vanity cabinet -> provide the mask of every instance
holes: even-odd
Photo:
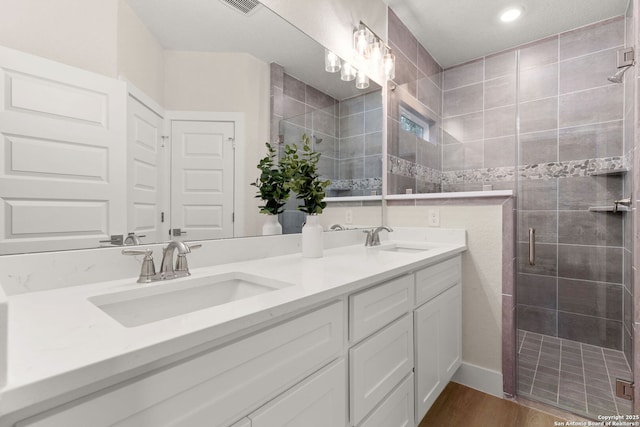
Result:
[[[458,273],[458,279],[445,291],[429,300],[414,311],[415,342],[416,414],[416,420],[422,419],[461,364],[461,324],[462,320],[461,287]],[[455,266],[449,266],[450,272],[454,275]],[[436,288],[442,285],[435,283]]]
[[[188,359],[171,367],[142,376],[19,423],[18,427],[86,427],[89,419],[93,427],[106,426],[157,427],[166,425],[192,427],[196,426],[227,427],[339,356],[344,344],[344,303],[339,301],[232,343]]]
[[[91,426],[148,427],[174,426],[241,427],[410,427],[421,420],[461,363],[461,261],[459,255],[426,268],[400,276],[349,295],[342,295],[318,308],[286,318],[259,331],[235,339],[178,361],[18,422],[16,427],[85,427],[90,419]]]

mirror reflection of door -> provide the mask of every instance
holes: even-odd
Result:
[[[163,119],[160,115],[135,98],[130,95],[128,99],[128,118],[127,122],[128,142],[128,175],[127,232],[140,236],[142,242],[155,242],[164,240],[166,237],[162,229],[163,214],[161,204],[162,193],[160,180],[162,167],[163,145],[162,139]]]
[[[190,240],[213,239],[233,237],[234,175],[234,123],[219,121],[171,121],[172,154],[171,159],[171,239]]]

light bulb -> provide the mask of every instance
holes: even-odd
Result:
[[[372,62],[375,68],[379,67],[381,63],[383,54],[383,44],[379,41],[375,41],[377,42],[372,43],[369,50],[369,58]]]
[[[387,80],[393,80],[395,77],[395,57],[392,53],[388,53],[384,55],[383,64],[383,68],[385,76]]]
[[[356,77],[356,70],[350,63],[346,62],[345,61],[342,65],[341,72],[341,80],[346,81],[351,81],[355,79]]]
[[[333,73],[339,71],[341,67],[340,60],[338,56],[334,53],[325,48],[325,71]]]
[[[368,57],[368,50],[369,46],[367,34],[365,28],[357,30],[354,34],[354,49],[358,55],[364,57]]]
[[[369,80],[368,76],[364,73],[364,71],[359,70],[357,71],[356,84],[356,88],[359,89],[365,89],[369,87]]]

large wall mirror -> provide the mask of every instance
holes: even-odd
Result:
[[[322,153],[320,172],[333,183],[326,193],[333,198],[361,198],[379,208],[382,183],[382,89],[372,80],[366,89],[356,89],[354,81],[342,81],[340,73],[325,72],[325,48],[260,3],[251,10],[239,10],[224,0],[107,0],[116,15],[100,21],[105,30],[105,39],[117,37],[113,52],[104,52],[113,58],[115,72],[107,77],[125,88],[121,99],[96,102],[113,116],[93,120],[91,107],[67,121],[73,124],[83,120],[108,123],[111,117],[123,117],[123,129],[119,129],[123,147],[112,147],[120,162],[105,174],[91,173],[104,165],[98,149],[83,141],[75,141],[73,147],[84,146],[81,154],[59,135],[15,136],[20,132],[2,127],[4,171],[0,171],[3,229],[0,244],[0,254],[109,246],[110,236],[135,232],[145,244],[176,238],[188,240],[258,236],[265,218],[259,211],[255,188],[249,185],[258,177],[257,161],[266,154],[264,142],[280,144],[300,143],[302,134],[310,135],[314,149]],[[50,77],[30,77],[24,81],[40,81],[21,92],[25,86],[18,77],[31,74],[11,71],[11,66],[3,63],[3,72],[14,85],[3,90],[26,99],[20,102],[40,108],[40,103],[27,100],[29,93],[41,99],[40,82],[50,82]],[[80,174],[89,181],[118,180],[118,196],[124,203],[103,203],[100,186],[87,187],[83,194],[73,181]],[[53,97],[61,87],[83,94],[91,106],[91,90],[75,86],[71,70],[62,84],[46,89]],[[66,180],[70,183],[66,188],[78,196],[51,195],[46,188]],[[69,15],[69,19],[85,20],[101,10],[89,10]],[[300,217],[290,214],[285,231],[295,232]],[[42,38],[43,49],[23,49],[31,54],[54,49]],[[60,114],[52,101],[49,109],[47,120]],[[29,108],[13,108],[7,97],[13,115]],[[7,43],[9,48],[22,50],[19,43]],[[16,7],[24,21],[24,4]],[[11,39],[11,28],[0,40]],[[24,167],[19,173],[13,167],[21,162]],[[381,223],[382,208],[373,223]],[[58,43],[57,52],[65,49],[64,43]],[[69,66],[65,65],[54,72],[60,74]],[[71,173],[64,170],[65,164],[75,169]],[[287,211],[295,212],[294,201]]]

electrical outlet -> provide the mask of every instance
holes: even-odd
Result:
[[[440,224],[439,209],[435,208],[431,209],[430,208],[427,212],[428,219],[427,220],[428,226],[433,227],[439,227]]]
[[[346,211],[345,218],[345,223],[348,224],[352,224],[353,222],[353,213],[351,209],[347,209]]]

